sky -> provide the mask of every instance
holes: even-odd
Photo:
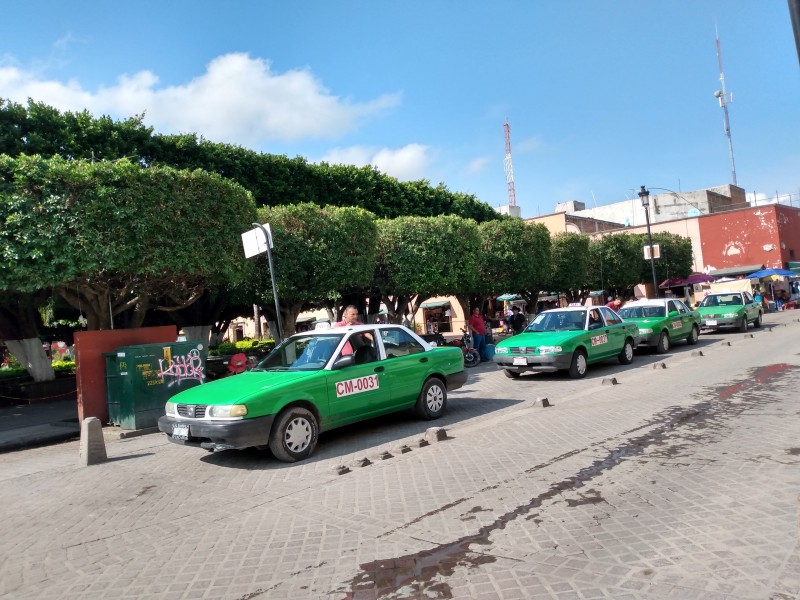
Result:
[[[125,2],[102,0],[0,0],[0,97],[25,104],[29,98],[60,108],[123,119],[139,114],[158,133],[195,133],[211,141],[237,144],[261,152],[303,157],[314,163],[370,165],[402,181],[424,179],[476,197],[494,207],[508,204],[504,123],[509,122],[516,202],[524,218],[552,213],[556,203],[578,199],[589,208],[633,198],[642,184],[655,191],[690,191],[732,183],[731,156],[716,91],[721,90],[715,35],[719,32],[737,181],[752,198],[779,198],[800,207],[800,69],[787,0],[429,0],[247,1],[173,0]]]

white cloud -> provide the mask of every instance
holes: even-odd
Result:
[[[145,112],[145,122],[164,134],[195,132],[213,141],[228,142],[254,147],[271,140],[288,141],[335,138],[355,129],[363,122],[399,105],[400,94],[386,94],[370,101],[359,103],[334,95],[307,69],[273,73],[269,61],[253,58],[243,53],[233,53],[214,58],[202,75],[182,85],[159,87],[157,74],[147,71],[121,76],[115,85],[101,88],[96,92],[86,91],[78,83],[47,80],[15,66],[0,67],[0,86],[5,97],[24,104],[29,97],[60,109],[78,111],[87,109],[94,114],[108,114],[120,119]]]
[[[524,153],[537,151],[545,146],[542,140],[539,136],[535,136],[523,140],[517,144],[512,144],[512,154],[517,151]]]
[[[382,172],[403,181],[408,181],[426,178],[426,171],[431,162],[429,155],[429,148],[424,145],[412,143],[397,149],[387,148],[374,148],[359,146],[332,149],[320,160],[332,164],[349,164],[359,166],[372,165]]]
[[[489,164],[492,162],[492,158],[488,157],[478,157],[470,161],[464,169],[465,174],[478,174],[484,172]]]

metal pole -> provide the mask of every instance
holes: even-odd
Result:
[[[799,61],[800,59],[800,0],[788,0],[789,9],[796,45]]]
[[[266,245],[266,249],[269,267],[276,314],[276,326],[279,333],[275,343],[280,343],[282,340],[281,315],[279,306],[276,282],[274,273],[274,269],[271,249],[270,236],[264,227],[258,223],[252,223],[253,226],[258,228],[263,232]]]
[[[650,253],[650,260],[654,292],[655,297],[658,298],[658,288],[655,268],[654,263],[654,251],[652,239],[649,215],[649,205],[644,207],[645,211],[647,230],[648,242]]]

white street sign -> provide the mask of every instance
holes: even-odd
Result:
[[[260,228],[257,227],[242,234],[241,235],[245,256],[247,258],[266,252],[267,248],[266,241],[264,238],[264,234]],[[267,233],[269,240],[269,244],[270,250],[273,246],[271,231],[269,224],[264,224],[263,226]]]

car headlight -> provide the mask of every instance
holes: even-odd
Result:
[[[639,328],[640,335],[641,334],[651,334],[653,330],[651,329],[653,328]]]
[[[240,404],[233,405],[214,405],[209,407],[208,415],[211,417],[222,418],[240,417],[247,415],[247,406]]]
[[[562,352],[562,347],[560,346],[540,346],[539,349],[539,354],[554,353],[558,353]]]
[[[507,354],[509,350],[508,349],[507,347],[498,347],[495,349],[495,353],[498,354]]]
[[[176,415],[177,413],[177,404],[173,402],[167,402],[165,405],[165,414],[168,415]]]
[[[723,315],[725,319],[726,318],[733,318],[737,317],[737,314],[735,313],[727,313]]]

